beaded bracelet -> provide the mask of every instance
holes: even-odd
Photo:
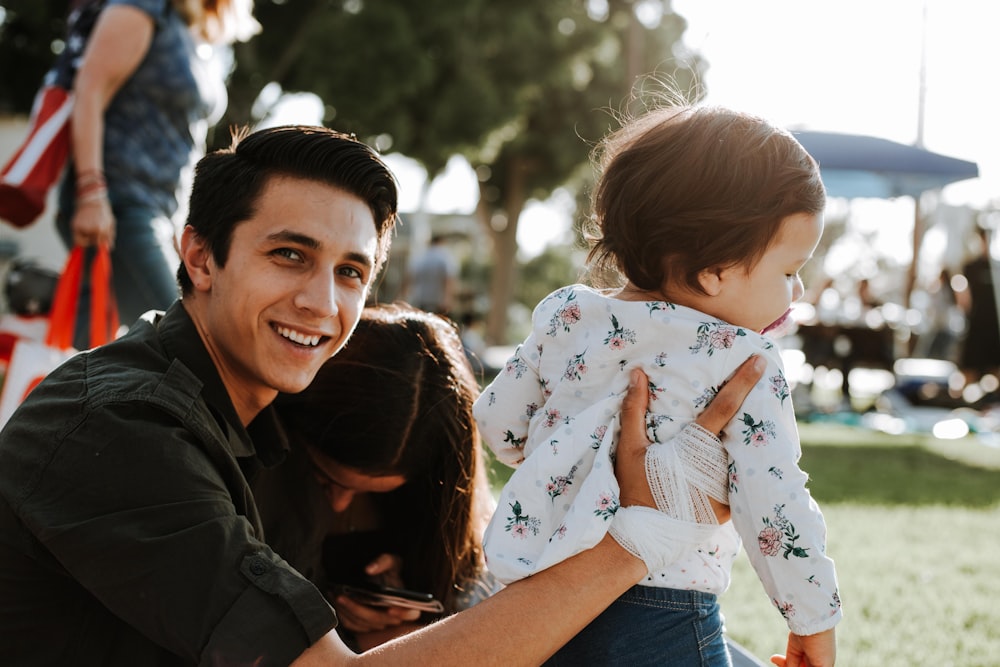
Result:
[[[84,193],[78,194],[75,201],[78,207],[84,205],[99,202],[104,202],[108,201],[107,190],[106,186],[102,185],[89,186]]]

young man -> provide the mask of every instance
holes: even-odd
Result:
[[[72,359],[52,374],[30,395],[0,435],[0,655],[6,665],[332,665],[371,661],[381,664],[531,664],[541,662],[648,571],[648,565],[609,538],[595,548],[510,588],[479,606],[368,654],[356,657],[337,639],[335,615],[320,593],[267,546],[247,480],[261,466],[277,464],[284,454],[284,434],[269,405],[278,391],[295,392],[306,388],[325,358],[339,351],[355,326],[373,278],[385,257],[396,212],[396,188],[392,175],[372,150],[351,138],[322,128],[284,127],[254,133],[199,162],[181,246],[181,299],[165,312],[136,324],[121,340]],[[623,505],[654,505],[643,473],[646,387],[640,375],[627,398],[619,458]],[[716,432],[726,424],[760,373],[747,366],[699,421]],[[548,633],[508,639],[519,627],[538,627],[544,617]],[[633,552],[644,553],[622,530]]]

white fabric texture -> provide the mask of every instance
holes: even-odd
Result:
[[[620,301],[580,284],[554,291],[534,309],[532,331],[476,403],[473,411],[484,439],[500,460],[517,468],[498,499],[498,509],[486,530],[484,544],[490,570],[505,583],[528,576],[597,543],[604,536],[618,507],[618,486],[613,474],[613,454],[619,431],[618,417],[632,367],[642,368],[649,378],[650,405],[646,433],[656,443],[647,457],[647,473],[654,478],[658,505],[706,518],[705,496],[727,491],[733,520],[711,527],[710,535],[695,546],[682,549],[678,558],[640,582],[645,585],[722,594],[728,586],[741,539],[747,544],[747,554],[770,599],[796,634],[812,634],[834,626],[841,615],[834,564],[825,554],[825,523],[806,486],[807,476],[798,466],[800,450],[793,408],[778,349],[768,338],[673,303]],[[768,362],[764,375],[722,434],[726,476],[719,476],[721,456],[712,449],[710,434],[686,431],[681,446],[669,442],[699,414],[734,370],[753,353]],[[683,480],[668,471],[683,471]],[[628,535],[633,543],[644,538]]]
[[[656,572],[667,567],[675,561],[683,550],[693,548],[711,536],[713,526],[694,523],[673,518],[657,510],[640,506],[619,507],[608,530],[611,536],[624,548],[645,563],[649,572]]]
[[[720,440],[697,424],[693,422],[684,426],[675,438],[665,444],[653,444],[647,449],[645,463],[646,475],[658,509],[669,516],[682,520],[704,524],[716,524],[717,520],[709,501],[710,496],[724,504],[728,503],[727,472],[728,460]]]

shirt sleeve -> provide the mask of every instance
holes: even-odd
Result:
[[[474,404],[473,413],[483,439],[501,462],[513,467],[519,465],[524,459],[524,446],[526,442],[530,418],[544,401],[539,382],[538,365],[539,350],[532,333],[515,351],[493,381],[481,394]]]
[[[76,581],[98,599],[107,609],[153,641],[194,664],[223,664],[287,665],[336,624],[336,616],[319,591],[263,543],[250,519],[237,511],[234,495],[246,487],[234,459],[220,459],[221,445],[216,452],[168,414],[151,406],[123,403],[97,408],[52,451],[50,461],[31,491],[16,509],[22,520]],[[253,503],[248,488],[242,501]]]
[[[826,528],[822,513],[807,489],[808,476],[799,466],[801,451],[790,393],[778,351],[774,349],[762,353],[768,364],[765,374],[724,432],[724,442],[729,455],[729,498],[734,525],[745,543],[748,556],[767,593],[794,633],[807,636],[836,626],[842,615],[834,563],[826,554]]]

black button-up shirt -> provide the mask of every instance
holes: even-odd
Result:
[[[279,462],[288,443],[271,409],[266,409],[244,430],[211,359],[183,306],[179,302],[153,322],[138,322],[123,339],[73,358],[48,376],[25,401],[0,435],[0,665],[285,665],[337,624],[334,613],[319,591],[267,546],[247,479],[258,468]]]

